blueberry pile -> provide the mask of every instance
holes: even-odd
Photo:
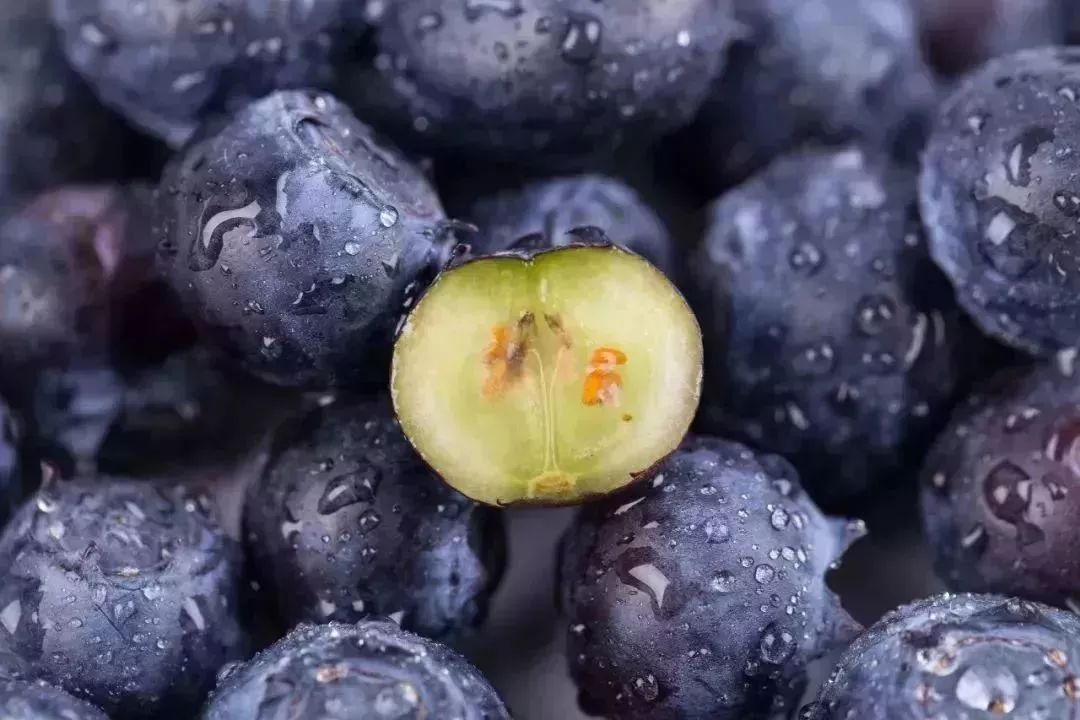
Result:
[[[1066,720],[1080,717],[1080,3],[1068,0],[8,0],[0,3],[0,720],[833,720]]]

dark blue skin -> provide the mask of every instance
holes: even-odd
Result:
[[[524,0],[448,3],[437,0],[408,0],[387,3],[376,28],[374,70],[348,73],[346,95],[371,118],[381,118],[388,132],[397,132],[424,147],[458,152],[468,156],[497,157],[528,165],[568,164],[628,141],[647,143],[689,121],[703,100],[711,80],[721,71],[727,46],[735,31],[730,0],[675,0],[663,3],[635,0],[602,4],[589,0]]]
[[[825,584],[826,571],[861,533],[861,524],[826,518],[801,489],[795,470],[779,456],[759,455],[738,444],[711,438],[693,439],[658,466],[654,475],[620,496],[586,506],[564,541],[562,564],[562,603],[569,622],[568,657],[582,707],[588,712],[628,720],[762,720],[794,708],[807,681],[806,664],[844,642],[858,629]]]
[[[7,720],[110,720],[105,714],[95,707],[43,682],[35,682],[11,680],[0,680],[0,716]]]
[[[476,627],[486,613],[489,598],[501,574],[504,542],[502,520],[495,511],[476,505],[441,482],[419,458],[397,424],[390,402],[380,400],[340,401],[276,432],[266,467],[259,478],[248,487],[244,515],[245,539],[253,567],[268,598],[278,607],[287,628],[299,622],[355,621],[368,617],[398,614],[401,626],[436,639],[454,638]]]
[[[433,720],[437,718],[456,718],[462,720],[509,720],[509,714],[497,694],[473,666],[448,648],[402,630],[390,621],[365,621],[353,625],[334,623],[319,626],[303,624],[251,660],[227,673],[201,715],[202,720],[277,720],[284,717],[353,720],[357,718],[393,718],[397,720]]]
[[[929,57],[939,71],[948,75],[956,75],[976,68],[990,59],[1023,49],[1065,44],[1076,6],[1071,0],[918,0],[918,6]]]
[[[926,114],[936,101],[935,85],[920,52],[917,22],[909,0],[736,0],[737,17],[745,30],[733,46],[728,67],[711,92],[690,135],[685,160],[702,166],[712,188],[740,181],[776,157],[810,141],[832,142],[855,139],[873,147],[911,151],[915,149]]]
[[[710,209],[705,239],[689,261],[691,303],[702,322],[706,351],[704,426],[790,458],[818,502],[834,504],[900,481],[915,464],[943,421],[969,357],[978,347],[960,314],[948,284],[927,255],[916,212],[913,175],[879,154],[850,147],[828,152],[806,152],[782,159],[720,199]]]
[[[7,216],[0,226],[0,263],[6,270],[0,277],[0,367],[6,372],[3,381],[15,384],[15,391],[25,392],[24,376],[32,376],[44,368],[64,368],[70,365],[87,365],[105,356],[115,327],[113,309],[141,288],[155,281],[151,254],[152,238],[140,188],[112,185],[58,186],[38,195]]]
[[[331,56],[347,25],[343,0],[269,2],[251,0],[149,0],[143,12],[133,12],[129,4],[107,0],[52,0],[52,15],[72,65],[93,85],[101,97],[135,124],[176,147],[186,141],[198,125],[211,116],[236,109],[278,88],[326,86],[332,78]]]
[[[23,489],[19,461],[18,433],[12,411],[0,397],[0,528],[2,528],[20,500]]]
[[[49,22],[47,3],[40,0],[5,0],[0,6],[0,208],[7,208],[22,198],[57,184],[111,176],[122,172],[129,151],[135,148],[119,120],[104,108],[85,84],[67,65]]]
[[[928,457],[922,474],[922,504],[924,524],[934,553],[937,573],[955,590],[1008,594],[1071,609],[1080,597],[1080,559],[1074,549],[1080,544],[1080,529],[1076,521],[1080,508],[1080,391],[1070,353],[1060,365],[1049,363],[1006,373],[981,387],[960,406]]]
[[[953,281],[959,302],[985,332],[1012,347],[1043,357],[1080,342],[1080,268],[1075,246],[1080,238],[1080,186],[1075,178],[1080,170],[1080,131],[1074,117],[1080,102],[1080,49],[1050,48],[1023,52],[994,60],[964,82],[940,109],[930,144],[924,155],[919,187],[920,204],[933,257]]]
[[[181,485],[159,486],[150,480],[128,481],[99,477],[92,480],[48,483],[22,507],[0,538],[0,655],[11,653],[25,663],[28,672],[102,708],[118,719],[187,718],[213,685],[218,668],[247,654],[246,641],[236,616],[240,609],[240,553],[211,516],[207,500]]]
[[[675,271],[675,248],[672,238],[656,213],[628,186],[616,179],[600,175],[582,175],[551,178],[529,183],[520,188],[500,192],[475,199],[461,216],[478,227],[479,231],[467,239],[474,253],[484,255],[509,249],[524,236],[542,233],[551,247],[574,242],[570,230],[587,226],[596,226],[621,246],[643,256],[671,277]]]
[[[803,709],[801,720],[924,720],[928,718],[971,719],[1008,718],[1070,720],[1080,716],[1080,620],[1076,615],[1036,603],[990,595],[942,595],[898,608],[869,629],[844,653],[815,703]]]
[[[189,146],[165,171],[157,197],[161,226],[160,268],[209,342],[250,373],[274,384],[315,387],[385,381],[392,335],[406,305],[423,287],[424,277],[438,269],[453,242],[439,202],[423,175],[391,145],[385,144],[333,97],[312,92],[282,91],[255,102]]]

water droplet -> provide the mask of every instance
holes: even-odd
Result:
[[[774,569],[769,564],[761,564],[756,567],[754,573],[755,580],[760,584],[766,584],[770,582],[774,579],[775,573]]]
[[[791,362],[792,369],[796,375],[805,377],[826,375],[834,370],[836,358],[834,349],[828,341],[808,345],[797,351],[794,355]]]
[[[774,665],[779,665],[784,663],[793,656],[798,646],[794,636],[786,630],[779,628],[774,624],[770,624],[762,634],[759,649],[759,655],[762,661]]]
[[[737,580],[734,574],[728,571],[724,570],[714,574],[710,582],[710,586],[713,591],[723,594],[731,593],[735,588]]]
[[[662,610],[671,580],[655,564],[655,554],[649,547],[630,548],[616,560],[616,571],[619,578],[623,583],[644,592],[651,598],[654,611]]]
[[[794,249],[789,256],[789,262],[792,269],[806,276],[810,276],[814,274],[822,267],[825,262],[825,257],[821,250],[811,243],[803,242]]]
[[[714,519],[709,519],[704,524],[704,529],[708,543],[716,544],[727,543],[730,539],[730,531],[728,526]]]
[[[560,45],[562,56],[566,61],[577,64],[586,64],[593,60],[599,50],[602,34],[602,25],[596,17],[590,14],[569,12],[567,26]]]
[[[880,334],[896,316],[897,310],[896,306],[892,299],[882,295],[871,295],[864,297],[857,303],[855,313],[855,325],[858,331],[864,335],[872,337]]]
[[[519,0],[465,0],[465,13],[468,21],[474,22],[487,12],[494,12],[508,18],[515,18],[524,12]]]
[[[357,471],[340,475],[330,480],[327,484],[317,504],[317,511],[323,515],[329,515],[351,505],[362,502],[369,503],[373,501],[381,479],[379,472],[374,468],[369,466]]]
[[[354,241],[347,241],[344,246],[344,252],[350,256],[354,256],[360,253],[362,249],[361,243]]]
[[[790,515],[784,507],[776,507],[772,512],[770,518],[770,523],[773,528],[777,530],[782,530],[786,528],[790,521]]]
[[[193,239],[188,258],[188,267],[194,271],[205,271],[211,269],[216,265],[225,245],[226,234],[239,230],[244,237],[254,237],[259,230],[255,220],[263,208],[256,200],[247,205],[238,209],[223,210],[212,216],[204,225],[201,232]]]
[[[422,34],[434,31],[442,27],[444,22],[443,17],[440,13],[434,12],[430,12],[422,15],[417,19],[417,30]]]
[[[379,223],[385,228],[393,227],[397,222],[399,218],[398,210],[394,207],[388,205],[381,209],[379,216]]]

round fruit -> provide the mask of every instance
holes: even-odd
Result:
[[[919,140],[927,115],[937,101],[934,83],[920,51],[918,28],[909,0],[736,0],[737,18],[745,31],[733,44],[727,67],[712,90],[688,136],[688,162],[708,165],[704,169],[713,188],[741,180],[777,157],[811,141],[834,142],[855,139],[874,148],[907,150]]]
[[[375,71],[355,74],[349,93],[367,116],[384,116],[388,130],[404,129],[424,145],[530,163],[581,156],[631,140],[645,143],[687,122],[699,107],[713,78],[719,73],[734,27],[729,0],[627,0],[617,3],[598,3],[591,0],[518,0],[448,3],[438,0],[404,0],[388,4],[377,26]]]
[[[1075,121],[1080,103],[1080,48],[1046,48],[998,58],[967,79],[943,106],[924,157],[920,185],[920,202],[933,256],[954,283],[959,301],[986,333],[1032,355],[1045,355],[1080,344],[1080,261],[1074,247],[1080,238],[1080,191],[1075,180],[1080,169],[1080,125]]]
[[[384,377],[394,328],[409,292],[419,289],[418,276],[441,265],[440,245],[448,226],[438,200],[422,174],[392,147],[383,144],[342,105],[328,95],[284,90],[240,110],[225,126],[192,145],[166,170],[158,195],[164,235],[159,256],[163,271],[211,343],[255,375],[276,384],[316,386],[361,382]]]
[[[915,210],[914,177],[879,154],[852,147],[826,152],[806,152],[781,159],[713,204],[704,241],[689,263],[695,309],[704,322],[708,361],[705,426],[791,459],[816,500],[833,504],[907,478],[945,417],[973,344],[948,283],[928,257]]]
[[[699,400],[702,360],[701,334],[695,318],[676,288],[646,260],[604,243],[502,254],[471,260],[442,273],[405,321],[395,348],[390,389],[402,428],[423,457],[450,485],[470,498],[492,504],[571,504],[621,488],[650,469],[680,443],[693,417]],[[578,238],[600,241],[596,228],[577,231]]]
[[[448,648],[407,632],[387,621],[367,621],[352,625],[333,623],[317,626],[303,624],[250,661],[227,672],[201,716],[203,720],[277,720],[281,718],[318,718],[326,720],[353,720],[359,718],[392,718],[396,720],[433,720],[437,718],[468,720],[509,720],[509,715],[497,694],[473,666]]]
[[[14,374],[36,373],[43,367],[64,367],[69,363],[86,361],[105,352],[110,330],[110,303],[122,280],[135,285],[140,284],[126,271],[148,228],[137,226],[134,195],[119,186],[66,186],[43,193],[11,215],[0,226],[0,367],[8,373],[4,379],[10,382]]]
[[[653,481],[617,497],[587,506],[565,541],[562,566],[562,602],[570,621],[568,657],[585,711],[626,720],[749,720],[789,713],[807,683],[807,663],[833,649],[857,629],[824,582],[827,571],[861,532],[860,525],[826,518],[800,488],[795,470],[778,456],[757,455],[740,445],[706,437],[692,440],[663,463]]]
[[[332,76],[330,58],[335,33],[341,30],[344,9],[342,0],[287,0],[268,3],[263,0],[146,0],[136,9],[126,2],[114,0],[52,0],[52,14],[71,64],[93,85],[101,97],[139,126],[177,147],[183,143],[201,121],[214,114],[230,111],[277,88],[326,85]]]
[[[1080,620],[1075,615],[1030,602],[987,595],[943,595],[898,608],[872,627],[844,653],[816,702],[803,710],[801,720],[909,720],[981,718],[1074,719],[1080,712]]]
[[[928,457],[923,474],[923,514],[939,574],[956,590],[995,592],[1037,600],[1064,607],[1080,608],[1080,559],[1074,550],[1080,543],[1080,529],[1076,521],[1080,496],[1080,389],[1069,355],[1061,367],[1048,364],[1000,376],[964,402]]]
[[[159,486],[152,482],[96,478],[92,480],[47,483],[17,514],[0,537],[0,645],[21,658],[37,676],[124,719],[190,717],[191,709],[201,703],[222,665],[244,654],[246,642],[238,622],[240,561],[238,549],[211,517],[206,498],[192,494],[183,485]]]
[[[95,707],[41,681],[35,682],[0,679],[0,716],[6,720],[109,720],[106,715]]]
[[[489,254],[510,249],[520,238],[538,233],[543,234],[547,245],[555,246],[573,241],[572,229],[588,226],[601,227],[609,237],[620,239],[621,246],[643,256],[673,278],[675,249],[672,238],[655,212],[628,186],[619,180],[601,175],[581,175],[553,178],[532,182],[520,188],[502,191],[474,200],[463,216],[479,228],[479,232],[467,239],[474,253]]]
[[[61,183],[85,181],[122,172],[126,153],[134,146],[119,119],[105,109],[86,85],[67,64],[49,19],[48,2],[44,0],[4,0],[0,5],[0,165],[0,207],[7,208],[15,201]]]
[[[387,400],[334,403],[277,432],[263,475],[248,487],[244,513],[247,548],[260,583],[274,598],[288,628],[301,621],[355,621],[370,616],[394,616],[402,627],[439,640],[471,629],[481,621],[502,569],[504,539],[499,515],[460,496],[430,472],[402,434]]]

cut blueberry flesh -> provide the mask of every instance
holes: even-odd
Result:
[[[394,403],[404,431],[427,462],[451,485],[472,499],[498,505],[519,503],[568,504],[623,487],[671,452],[683,438],[698,405],[702,367],[702,344],[698,323],[679,292],[656,268],[637,256],[611,246],[572,246],[533,255],[500,255],[471,261],[443,273],[406,320],[396,344],[391,382]]]

